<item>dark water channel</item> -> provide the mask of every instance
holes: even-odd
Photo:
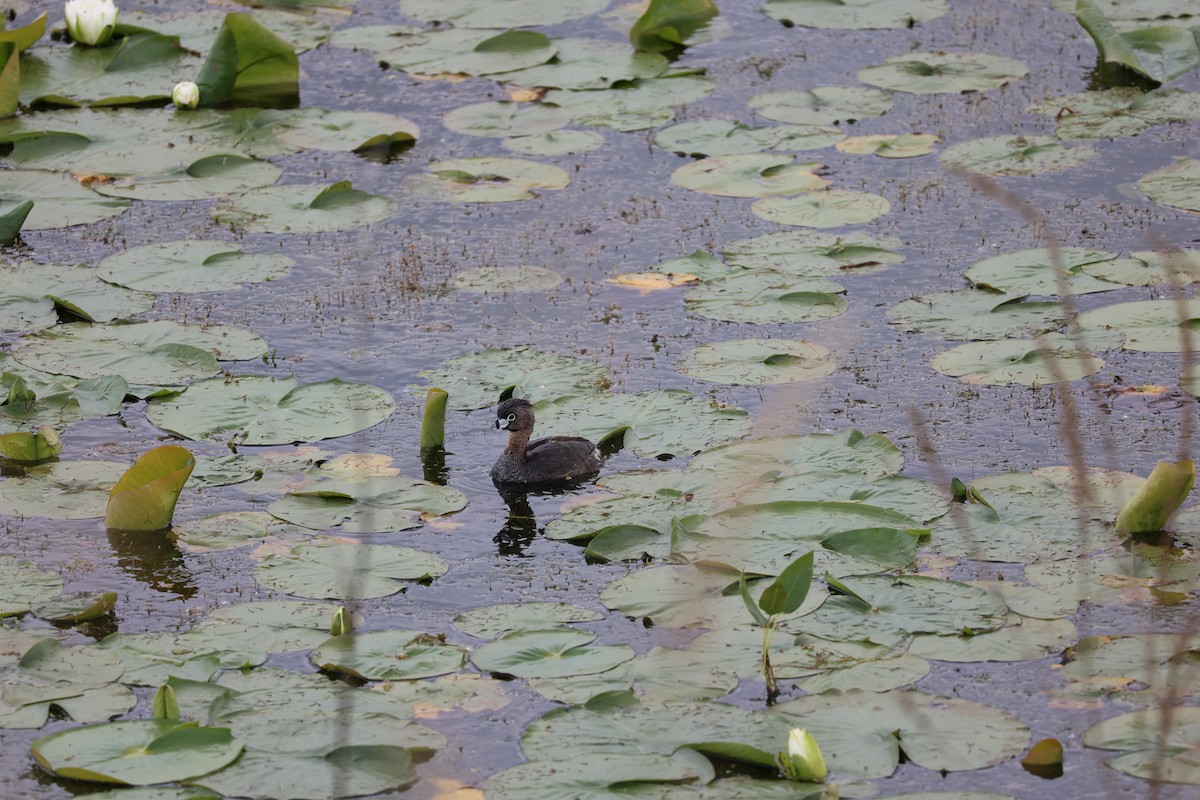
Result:
[[[1095,378],[1054,388],[967,386],[931,370],[928,358],[944,346],[936,337],[897,331],[883,320],[887,307],[909,296],[964,287],[963,268],[987,255],[1040,246],[1034,232],[1015,212],[944,171],[935,156],[894,160],[843,154],[831,148],[802,154],[825,163],[836,187],[881,193],[893,211],[860,229],[901,239],[907,261],[872,275],[840,275],[851,307],[840,318],[803,325],[737,325],[686,315],[678,291],[642,293],[605,283],[606,278],[779,228],[750,214],[750,200],[699,195],[669,182],[682,159],[651,145],[653,132],[602,131],[606,144],[591,154],[545,159],[571,172],[571,187],[519,203],[451,205],[405,197],[399,180],[442,158],[508,154],[497,140],[462,136],[440,125],[446,110],[504,95],[492,80],[422,81],[378,67],[371,55],[325,46],[301,56],[303,104],[401,114],[419,123],[423,135],[413,149],[388,165],[346,155],[309,153],[278,159],[286,182],[344,180],[398,200],[399,214],[368,229],[308,236],[238,235],[210,221],[208,203],[141,203],[113,222],[29,235],[5,257],[90,265],[121,249],[176,238],[234,238],[297,260],[286,278],[235,292],[161,296],[150,317],[243,325],[266,337],[274,352],[272,363],[247,369],[311,381],[337,377],[382,385],[396,396],[400,408],[389,420],[362,433],[318,444],[324,453],[384,452],[408,475],[419,475],[420,372],[458,354],[493,346],[525,345],[597,361],[613,370],[616,392],[680,387],[748,410],[757,435],[838,431],[851,427],[887,435],[906,453],[906,475],[972,477],[1068,462],[1061,427],[1064,391],[1074,398],[1088,463],[1142,474],[1179,450],[1181,415],[1194,415],[1193,400],[1164,404],[1106,394],[1092,384],[1178,383],[1178,357],[1113,351]],[[732,35],[688,51],[679,63],[704,68],[718,83],[713,96],[679,111],[677,121],[725,118],[753,121],[745,100],[757,92],[854,83],[857,70],[909,50],[969,50],[1020,58],[1031,72],[1003,89],[966,95],[896,95],[888,114],[850,126],[852,134],[934,131],[947,142],[1017,131],[1052,134],[1054,120],[1022,113],[1031,102],[1087,87],[1096,49],[1074,20],[1041,0],[955,1],[948,15],[912,29],[858,32],[787,29],[761,14],[755,1],[719,1]],[[599,591],[635,566],[585,564],[580,548],[540,537],[537,531],[560,510],[564,497],[530,497],[527,514],[512,514],[487,477],[503,439],[487,410],[448,415],[445,479],[469,496],[469,506],[442,525],[369,539],[434,552],[451,565],[448,575],[391,597],[354,604],[371,626],[443,632],[454,642],[469,643],[449,623],[460,609],[521,600],[560,600],[600,610]],[[253,580],[244,552],[184,553],[163,541],[105,533],[100,521],[62,522],[4,517],[0,550],[60,571],[69,590],[116,590],[121,595],[114,625],[124,632],[185,628],[214,606],[273,596]],[[1039,211],[1061,243],[1124,252],[1149,248],[1151,236],[1185,247],[1200,240],[1195,216],[1132,197],[1121,189],[1180,155],[1198,156],[1196,123],[1161,126],[1134,138],[1095,143],[1101,157],[1065,173],[1000,182]],[[1050,707],[1031,664],[936,665],[917,689],[988,703],[1014,713],[1040,738],[1054,735],[1069,749],[1065,776],[1050,784],[1025,773],[1016,762],[943,777],[907,764],[880,783],[882,794],[935,789],[989,791],[1025,798],[1146,797],[1147,785],[1103,766],[1104,753],[1082,748],[1082,732],[1113,709]],[[697,382],[674,371],[674,360],[698,343],[767,335],[811,339],[832,348],[840,368],[821,381],[763,389]],[[443,777],[471,785],[520,760],[519,733],[553,704],[514,684],[504,710],[429,720],[451,743],[419,769],[422,779],[406,796],[433,798]],[[164,438],[135,403],[118,417],[87,421],[69,429],[62,458],[130,460]],[[95,788],[49,780],[28,755],[32,739],[73,723],[58,721],[39,731],[0,730],[0,797],[64,798]],[[550,292],[489,296],[453,291],[450,279],[470,267],[545,265],[565,278]],[[1195,625],[1196,601],[1167,608],[1085,609],[1074,619],[1081,634],[1184,629]],[[612,615],[589,626],[606,643],[682,646],[694,635]],[[183,495],[179,519],[265,504],[229,488]],[[399,23],[395,3],[361,0],[340,26]],[[1081,307],[1164,296],[1162,291],[1136,288],[1077,299]],[[935,470],[918,449],[913,415],[919,418],[943,466]],[[618,452],[605,471],[658,465]],[[992,577],[997,566],[967,564],[954,577]],[[735,702],[761,706],[760,685],[738,689]],[[308,671],[304,654],[288,654],[269,663]],[[595,19],[548,29],[555,35],[595,29]],[[173,1],[136,6],[152,12],[200,5]],[[1158,797],[1195,797],[1193,787],[1164,787]],[[1200,90],[1195,74],[1181,88]],[[220,456],[220,444],[196,448]]]

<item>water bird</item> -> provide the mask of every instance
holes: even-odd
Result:
[[[555,436],[529,441],[536,421],[532,404],[525,399],[509,398],[498,405],[495,426],[508,432],[508,442],[491,469],[491,479],[498,485],[525,485],[562,483],[589,478],[598,472],[603,462],[598,447],[586,438],[571,436]]]

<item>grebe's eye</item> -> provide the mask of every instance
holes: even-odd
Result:
[[[507,416],[507,420],[511,422],[515,420],[515,413],[511,413]]]

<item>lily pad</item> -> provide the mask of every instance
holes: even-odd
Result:
[[[0,554],[0,617],[22,614],[29,611],[32,607],[44,604],[56,597],[62,592],[63,581],[57,573],[39,569],[36,565],[28,561],[19,561],[13,556]],[[4,494],[1,488],[0,494]]]
[[[421,526],[423,517],[453,513],[466,506],[467,497],[455,489],[401,476],[379,476],[356,480],[325,480],[290,492],[269,506],[270,513],[295,524],[318,530],[334,530],[350,533],[372,533],[413,529]]]
[[[290,652],[310,649],[327,640],[330,617],[340,607],[335,604],[303,601],[270,600],[241,603],[216,608],[181,637],[187,640],[218,642],[225,644],[238,643],[263,649],[270,653]]]
[[[514,28],[552,25],[588,16],[603,10],[608,5],[607,0],[562,0],[547,8],[540,0],[402,0],[400,7],[402,12],[423,22],[438,23],[452,23],[459,28]]]
[[[700,345],[687,352],[676,367],[681,373],[703,380],[740,385],[773,385],[815,380],[833,372],[837,367],[828,348],[806,340],[768,339],[744,339]]]
[[[44,230],[82,225],[113,218],[123,214],[131,202],[123,198],[112,198],[101,196],[83,185],[73,176],[61,173],[13,169],[0,172],[0,214],[7,213],[17,206],[29,200],[35,200],[34,207],[22,224],[22,230]]]
[[[513,631],[475,649],[471,655],[472,662],[482,671],[525,678],[556,678],[604,672],[633,658],[635,652],[627,645],[591,645],[597,634],[584,631],[562,628],[554,630],[525,630]]]
[[[1004,339],[1008,337],[1031,336],[1057,329],[1072,316],[1063,305],[1053,302],[1026,302],[1023,294],[970,290],[940,292],[904,300],[888,309],[887,316],[890,322],[903,330],[933,333],[950,340]]]
[[[523,69],[545,63],[555,56],[557,48],[544,34],[527,31],[503,31],[464,28],[430,29],[381,25],[340,29],[331,36],[330,41],[334,46],[372,51],[379,61],[393,68],[420,75],[463,74],[481,76]]]
[[[303,597],[347,600],[383,597],[398,593],[405,587],[402,581],[427,580],[444,574],[449,567],[435,556],[405,547],[363,544],[329,544],[325,545],[297,545],[287,554],[268,555],[254,570],[255,580],[278,591]]]
[[[1189,211],[1200,212],[1200,160],[1180,158],[1168,165],[1145,175],[1138,182],[1138,187],[1150,198],[1165,205]]]
[[[378,112],[358,111],[337,111],[314,107],[287,110],[265,109],[254,118],[255,127],[267,127],[276,141],[295,149],[312,149],[340,152],[365,152],[411,145],[420,135],[418,125],[407,118]]]
[[[55,325],[59,320],[59,310],[88,321],[105,322],[128,318],[149,310],[155,301],[152,294],[109,285],[99,278],[95,270],[84,265],[64,266],[24,262],[19,264],[0,265],[0,330],[19,331],[42,329]]]
[[[1200,338],[1192,331],[1196,324],[1194,320],[1200,316],[1200,299],[1179,300],[1151,300],[1112,304],[1083,313],[1076,320],[1081,331],[1110,331],[1124,336],[1123,348],[1134,351],[1172,353],[1200,349]]]
[[[698,767],[695,759],[684,755],[593,752],[583,752],[566,759],[534,760],[501,771],[490,776],[482,785],[487,797],[497,800],[554,800],[565,797],[612,798],[629,792],[631,786],[640,795],[642,786],[647,791],[678,783],[693,791],[693,786],[708,781],[712,769],[701,757],[702,765]]]
[[[1118,32],[1091,0],[1078,0],[1074,11],[1077,21],[1093,37],[1103,63],[1117,65],[1157,83],[1164,83],[1200,67],[1200,45],[1190,31],[1167,25],[1133,29],[1125,33]]]
[[[1055,173],[1079,166],[1097,155],[1092,146],[1084,145],[1068,147],[1052,137],[1035,135],[986,137],[959,143],[944,149],[938,159],[946,165],[975,173],[994,176],[1037,175]]]
[[[992,385],[1008,385],[1014,383],[1031,386],[1039,386],[1077,380],[1099,372],[1104,366],[1104,362],[1092,355],[1086,345],[1082,348],[1072,338],[1050,332],[1034,339],[1009,339],[967,343],[937,354],[930,363],[937,372],[959,378],[962,382]]]
[[[856,76],[861,82],[889,90],[923,94],[983,91],[1000,87],[1027,74],[1029,69],[1021,62],[1014,59],[983,53],[915,52],[894,56],[881,65],[869,67],[859,71]]]
[[[1011,662],[1035,660],[1059,653],[1078,636],[1074,625],[1064,620],[1043,620],[1025,619],[1014,613],[1006,626],[998,630],[980,633],[941,635],[922,634],[914,637],[907,651],[913,655],[947,662]]]
[[[11,512],[21,516],[37,516],[61,520],[98,518],[103,516],[110,489],[129,465],[123,463],[107,461],[61,461],[27,468],[24,475],[8,477],[0,483],[0,499]]]
[[[997,255],[975,263],[964,272],[965,276],[978,287],[994,291],[1044,296],[1076,295],[1119,289],[1121,285],[1095,277],[1087,271],[1087,267],[1116,261],[1116,253],[1067,246],[1052,253],[1044,247]]]
[[[169,99],[171,87],[178,76],[198,74],[203,63],[200,54],[179,47],[179,38],[150,30],[112,39],[108,45],[96,47],[36,47],[23,54],[21,60],[21,101],[23,105],[53,105],[75,107],[83,105],[130,105],[164,103]]]
[[[247,749],[241,758],[233,765],[204,778],[203,782],[225,796],[246,797],[267,800],[286,794],[297,800],[327,800],[332,797],[347,797],[369,795],[401,789],[414,782],[417,777],[410,751],[404,747],[385,744],[371,745],[348,745],[325,752],[307,753],[279,753],[274,750]],[[338,793],[331,793],[331,787],[338,787]],[[329,726],[334,726],[334,719],[329,719]]]
[[[410,680],[431,677],[456,671],[461,668],[466,655],[466,649],[440,642],[438,637],[410,630],[383,630],[334,636],[313,650],[309,658],[314,665],[325,671],[349,675],[360,680]]]
[[[891,238],[876,239],[861,233],[851,232],[832,234],[815,231],[783,231],[734,242],[726,246],[723,254],[729,264],[755,270],[767,270],[800,277],[819,277],[846,274],[867,274],[881,270],[891,264],[903,262],[906,256],[896,250],[902,245],[899,240]]]
[[[1200,118],[1200,96],[1194,93],[1173,89],[1161,89],[1145,93],[1136,87],[1116,87],[1107,89],[1073,93],[1048,99],[1028,107],[1025,111],[1056,118],[1055,135],[1063,139],[1096,139],[1135,136],[1152,127],[1170,122]]]
[[[663,54],[646,52],[632,52],[626,44],[605,40],[578,38],[557,38],[552,40],[557,49],[555,57],[547,63],[497,75],[496,79],[508,84],[524,87],[543,87],[579,91],[607,89],[618,83],[657,77],[668,69],[669,63]]]
[[[254,189],[213,208],[211,214],[216,222],[257,233],[309,233],[350,229],[370,225],[387,219],[395,213],[397,206],[387,198],[354,189],[348,180],[328,185],[291,184]]]
[[[830,3],[819,0],[767,0],[763,7],[764,14],[788,26],[837,29],[877,29],[913,27],[917,23],[925,22],[944,15],[949,9],[945,0],[846,0],[842,2]]]
[[[739,678],[729,670],[720,668],[688,652],[656,646],[645,654],[607,671],[559,678],[533,679],[530,686],[548,699],[569,704],[580,704],[599,694],[617,691],[630,692],[641,701],[657,703],[693,700],[698,701],[715,699],[731,691],[737,684]]]
[[[104,258],[96,273],[109,283],[149,292],[199,292],[227,290],[250,284],[272,280],[283,275],[294,262],[290,257],[279,255],[245,253],[238,244],[223,241],[194,239],[159,243],[138,247]]]
[[[1084,746],[1123,752],[1105,761],[1107,765],[1124,773],[1148,780],[1196,785],[1200,783],[1200,770],[1192,756],[1197,738],[1200,734],[1200,709],[1188,707],[1158,706],[1110,718],[1093,725],[1084,736]]]
[[[1073,684],[1068,688],[1073,696],[1090,691],[1107,696],[1115,696],[1125,702],[1152,704],[1170,702],[1172,698],[1194,695],[1200,688],[1200,673],[1197,669],[1196,656],[1200,649],[1200,639],[1192,635],[1169,633],[1144,633],[1122,635],[1085,637],[1067,651],[1062,673]]]
[[[797,277],[778,273],[741,270],[726,277],[708,281],[688,292],[684,301],[686,310],[702,316],[723,321],[758,324],[811,322],[835,317],[847,311],[848,303],[841,295],[845,290],[837,284],[823,278]]]
[[[205,727],[176,720],[153,719],[115,722],[70,729],[43,737],[32,743],[33,754],[42,767],[56,776],[102,782],[141,785],[185,780],[212,772],[233,762],[241,752],[243,744],[232,737],[228,728]]]
[[[61,325],[24,340],[14,348],[13,354],[21,363],[48,372],[83,378],[95,378],[117,374],[132,384],[173,385],[211,376],[221,370],[217,359],[244,360],[258,357],[268,349],[263,340],[247,330],[230,326],[182,325],[166,320],[112,326],[72,323]]]
[[[866,155],[870,154],[887,158],[907,158],[928,155],[934,151],[941,138],[934,134],[915,133],[911,134],[884,134],[849,137],[835,144],[840,152]]]
[[[296,378],[276,378],[265,376],[243,376],[229,379],[217,378],[193,384],[180,394],[152,400],[146,415],[153,424],[194,440],[235,438],[239,444],[280,444],[340,437],[364,430],[386,419],[395,410],[395,402],[388,391],[369,384],[349,383],[336,378],[299,386]]]
[[[893,100],[889,93],[872,88],[824,86],[805,90],[781,91],[759,94],[750,98],[748,105],[763,117],[781,122],[798,124],[829,125],[845,122],[855,122],[860,119],[880,116],[892,108]]]
[[[615,440],[638,457],[693,454],[708,447],[742,437],[750,431],[747,413],[739,408],[721,406],[681,390],[652,390],[635,395],[617,394],[567,397],[535,403],[539,433],[548,436],[574,434],[599,443]]]
[[[527,265],[518,267],[505,268],[484,266],[466,270],[455,276],[454,281],[455,287],[462,290],[487,294],[492,293],[505,294],[509,293],[547,291],[562,283],[562,278],[557,272],[540,266]]]
[[[672,181],[685,188],[713,195],[733,197],[763,197],[812,191],[826,186],[829,182],[814,174],[824,165],[814,162],[796,164],[791,156],[762,153],[745,153],[732,155],[708,157],[679,167],[672,174]]]
[[[118,165],[95,167],[103,172],[88,184],[90,189],[102,195],[149,201],[177,201],[202,200],[274,184],[283,171],[273,164],[243,155],[226,153],[202,155],[193,159],[186,148],[180,148],[176,160],[171,165],[145,164],[146,155],[136,148],[117,155]],[[99,153],[91,156],[90,163],[106,164],[105,157],[112,154]],[[142,162],[136,166],[128,161]]]
[[[674,119],[676,107],[701,100],[713,91],[715,85],[711,78],[690,75],[637,79],[619,88],[581,92],[554,90],[547,93],[544,101],[567,109],[576,125],[606,127],[621,131],[641,130],[670,122]]]
[[[418,374],[432,385],[443,389],[449,393],[448,403],[451,408],[465,410],[484,408],[498,403],[502,395],[527,398],[533,401],[583,393],[595,393],[605,388],[613,381],[610,371],[601,365],[520,347],[511,349],[493,348],[452,358],[444,363],[444,369],[424,371]]]
[[[32,609],[32,613],[39,618],[55,622],[71,623],[91,620],[104,616],[112,611],[118,599],[117,592],[104,592],[99,594],[92,592],[78,592],[66,595],[61,595]]]
[[[778,224],[803,226],[817,228],[838,227],[869,222],[889,212],[891,205],[884,197],[870,193],[839,190],[816,191],[797,197],[769,197],[753,202],[751,209],[756,216]]]
[[[134,531],[159,531],[170,527],[178,497],[190,475],[195,464],[195,458],[188,449],[177,445],[161,445],[142,454],[114,485],[111,491],[105,514],[105,525],[111,529]]]
[[[443,116],[443,124],[451,130],[468,135],[490,137],[523,136],[541,134],[560,129],[571,122],[570,114],[558,107],[536,103],[519,103],[508,101],[491,101],[459,107]]]
[[[559,156],[580,154],[597,150],[605,141],[600,134],[588,131],[561,130],[538,135],[513,137],[504,139],[501,144],[506,150],[524,155],[549,156]]]
[[[564,603],[532,601],[480,607],[462,612],[455,617],[454,626],[466,634],[480,638],[493,639],[508,632],[520,630],[546,630],[565,623],[597,621],[603,618],[601,614]]]
[[[1082,266],[1085,272],[1101,280],[1133,286],[1185,285],[1200,280],[1200,252],[1193,250],[1169,250],[1165,251],[1138,251],[1131,254],[1131,258],[1092,263]]]
[[[664,128],[656,134],[655,141],[659,146],[678,154],[701,157],[753,153],[769,150],[798,151],[823,148],[841,141],[845,136],[838,128],[820,125],[785,125],[754,128],[729,120],[709,120],[700,122],[686,122]]]
[[[857,430],[850,429],[838,433],[778,436],[746,441],[711,449],[693,459],[688,468],[713,471],[728,478],[740,475],[762,476],[766,475],[842,472],[860,476],[866,482],[899,472],[904,464],[904,457],[892,442],[880,434],[866,435]]]
[[[438,162],[429,165],[427,174],[408,176],[402,184],[409,192],[443,202],[510,202],[528,199],[539,196],[539,190],[558,190],[570,185],[570,176],[566,171],[556,166],[515,158],[481,157]]]
[[[804,725],[821,744],[831,770],[866,778],[884,778],[894,773],[902,753],[906,762],[931,770],[952,771],[976,769],[991,766],[1019,755],[1029,741],[1029,730],[1016,717],[988,705],[955,698],[946,698],[913,691],[882,694],[853,691],[842,694],[835,693],[806,696],[775,705],[773,712],[798,725]]]

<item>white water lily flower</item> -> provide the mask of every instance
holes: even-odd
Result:
[[[64,10],[68,32],[75,42],[86,45],[104,45],[110,41],[118,16],[118,9],[113,0],[67,0]]]
[[[792,728],[789,734],[787,751],[779,755],[780,765],[785,775],[790,779],[796,781],[816,783],[824,782],[827,775],[827,769],[823,756],[815,739],[805,728]]]
[[[200,98],[199,86],[195,83],[190,81],[184,81],[175,85],[172,91],[172,101],[176,108],[181,109],[194,109],[198,106]]]

